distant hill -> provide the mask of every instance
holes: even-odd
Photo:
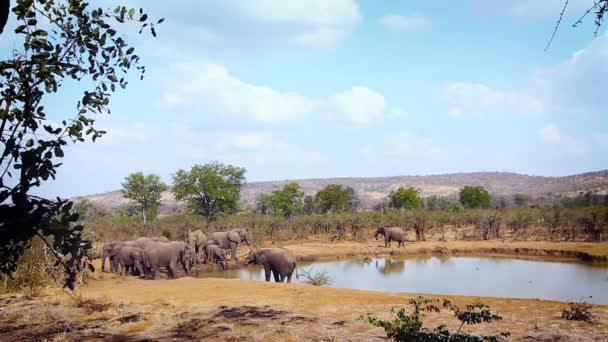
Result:
[[[561,177],[532,176],[514,173],[494,172],[458,173],[451,174],[418,176],[373,177],[347,178],[333,178],[254,182],[246,184],[243,188],[241,198],[245,205],[250,208],[254,206],[257,196],[262,193],[267,193],[280,188],[290,182],[298,182],[307,195],[313,195],[320,189],[329,184],[338,184],[353,188],[359,197],[363,207],[370,208],[384,199],[391,190],[401,186],[412,186],[420,189],[423,197],[435,195],[453,198],[457,197],[459,189],[466,185],[481,185],[489,191],[496,197],[510,197],[514,194],[525,194],[533,198],[563,196],[574,196],[581,192],[593,191],[602,194],[608,193],[608,170]],[[74,200],[88,199],[99,211],[111,213],[117,209],[128,204],[120,191],[74,198]],[[178,212],[181,207],[181,203],[177,202],[170,192],[164,192],[162,199],[161,213],[171,213]]]

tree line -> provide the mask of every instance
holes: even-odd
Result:
[[[240,200],[241,190],[246,181],[244,168],[213,161],[204,165],[194,165],[188,170],[178,170],[173,176],[173,184],[171,191],[177,200],[185,202],[185,210],[188,214],[204,217],[209,224],[220,216],[245,211]],[[259,214],[283,217],[289,221],[295,215],[309,215],[361,211],[361,202],[354,188],[336,184],[327,184],[313,195],[307,195],[296,181],[285,184],[281,189],[261,194],[256,198],[254,210]],[[372,209],[379,212],[422,209],[452,212],[462,212],[468,209],[501,209],[508,206],[504,198],[496,199],[482,186],[469,185],[460,189],[456,201],[437,196],[422,197],[420,189],[401,186],[390,191],[385,199]],[[151,218],[156,218],[161,202],[161,193],[169,188],[158,175],[138,173],[129,174],[121,185],[124,197],[131,199],[132,203],[121,210],[121,214],[127,216],[140,216],[144,224]],[[608,196],[587,192],[575,197],[562,199],[562,206],[566,207],[608,204]],[[523,194],[514,194],[511,201],[517,207],[534,206],[530,198]]]

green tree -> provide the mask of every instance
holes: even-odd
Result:
[[[137,203],[137,206],[142,215],[142,223],[146,225],[147,217],[154,219],[160,206],[161,193],[166,190],[167,186],[163,183],[158,175],[153,174],[145,175],[141,172],[137,172],[127,176],[122,184],[123,197],[133,200]]]
[[[0,32],[9,18],[20,24],[15,28],[16,39],[11,57],[0,62],[0,142],[2,149],[0,156],[0,276],[9,275],[15,271],[19,258],[29,246],[35,235],[41,238],[66,272],[66,286],[74,288],[77,273],[82,271],[82,260],[92,245],[81,237],[83,226],[76,224],[79,215],[72,212],[72,202],[58,198],[51,200],[32,195],[32,190],[56,175],[67,144],[100,138],[104,132],[95,128],[92,115],[108,113],[111,94],[119,87],[125,88],[127,83],[124,78],[132,68],[137,68],[143,77],[144,67],[139,64],[139,58],[122,36],[117,26],[128,21],[137,22],[142,29],[149,28],[155,36],[154,26],[143,11],[130,10],[123,6],[110,10],[94,7],[84,0],[15,0],[11,15],[7,10],[10,5],[4,0],[0,5]],[[73,113],[63,117],[46,107],[48,94],[58,93],[66,79],[82,87],[90,85],[83,93]]]
[[[349,189],[336,184],[329,184],[316,193],[314,201],[316,208],[323,213],[341,211],[350,210],[352,201],[353,192]]]
[[[513,196],[513,201],[515,205],[521,207],[527,205],[528,201],[529,203],[529,198],[527,195],[523,194],[516,194],[514,195]]]
[[[314,197],[309,195],[306,195],[303,200],[303,210],[304,214],[309,215],[314,214],[315,210]]]
[[[173,192],[177,200],[185,200],[188,208],[192,213],[203,216],[210,222],[214,220],[219,215],[237,212],[238,204],[241,188],[245,182],[245,177],[246,169],[213,161],[204,165],[193,165],[190,171],[180,170],[173,176]]]
[[[490,203],[492,198],[488,191],[487,191],[481,186],[466,186],[460,190],[459,196],[459,200],[462,205],[466,208],[490,208]]]
[[[418,190],[413,187],[403,188],[405,187],[399,187],[399,188],[390,192],[389,197],[390,202],[390,206],[395,209],[417,209],[422,202],[422,200],[419,194],[419,190]]]
[[[257,197],[256,202],[256,211],[262,214],[266,214],[270,211],[270,207],[271,203],[270,204],[271,199],[271,195],[262,193]]]
[[[300,190],[300,184],[293,182],[284,186],[283,189],[273,191],[271,195],[271,209],[277,214],[282,214],[286,218],[290,219],[292,215],[301,211],[303,206],[304,192]]]
[[[430,196],[425,200],[426,204],[426,208],[430,210],[443,210],[447,209],[447,208],[450,203],[444,198],[433,195],[434,196]]]

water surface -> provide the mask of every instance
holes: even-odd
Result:
[[[332,287],[399,292],[480,296],[550,299],[563,301],[584,300],[599,304],[608,304],[608,266],[578,262],[547,261],[490,257],[434,257],[397,259],[393,258],[376,258],[368,262],[350,259],[309,263],[301,263],[297,266],[313,272],[327,272],[332,280]],[[264,271],[258,266],[251,266],[244,269],[203,273],[203,277],[233,278],[255,280],[264,280]],[[292,281],[307,282],[303,277],[296,281],[295,274]]]

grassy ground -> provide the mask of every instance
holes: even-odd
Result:
[[[29,299],[16,295],[0,297],[0,321],[6,323],[0,329],[0,340],[38,340],[44,338],[59,340],[180,340],[295,341],[311,340],[316,341],[382,341],[383,330],[354,320],[361,315],[370,312],[386,317],[391,308],[405,306],[408,299],[418,295],[319,287],[300,284],[281,284],[252,281],[184,277],[174,280],[147,281],[131,277],[119,278],[112,274],[101,274],[97,272],[76,299],[70,299],[56,290],[49,289],[46,295]],[[575,258],[587,255],[603,257],[608,255],[608,243],[560,243],[538,242],[463,241],[413,243],[403,248],[383,248],[380,241],[355,242],[351,241],[328,243],[326,237],[313,237],[307,241],[280,243],[304,259],[390,254],[399,255],[411,255],[436,252],[459,254],[513,254],[541,256],[547,258]],[[473,331],[486,334],[507,331],[512,333],[510,340],[548,339],[600,341],[608,340],[608,306],[594,306],[596,321],[592,323],[565,321],[559,317],[566,303],[537,300],[451,296],[426,296],[434,298],[448,298],[461,307],[478,299],[489,305],[504,318],[498,324],[474,326]],[[448,314],[437,314],[427,318],[427,324],[433,326],[456,321]],[[267,241],[266,246],[279,244]]]

